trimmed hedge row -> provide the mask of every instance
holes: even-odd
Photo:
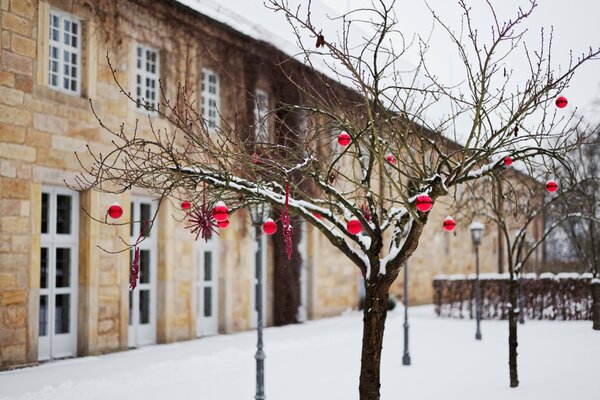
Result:
[[[592,313],[591,274],[563,273],[555,274],[543,273],[538,276],[534,274],[525,274],[520,281],[520,300],[523,304],[524,317],[529,319],[548,320],[591,320]],[[435,311],[438,316],[460,318],[475,318],[474,286],[475,275],[439,275],[433,278]],[[482,319],[508,319],[509,278],[508,274],[480,274],[481,291],[483,304],[482,311]]]

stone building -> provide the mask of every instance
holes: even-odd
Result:
[[[160,79],[168,95],[175,95],[178,81],[194,85],[201,95],[202,115],[217,125],[217,113],[234,124],[239,113],[255,114],[237,90],[241,86],[257,95],[265,105],[275,104],[281,82],[274,82],[274,60],[286,56],[275,46],[256,40],[175,1],[133,0],[98,2],[94,0],[1,0],[0,122],[0,370],[58,358],[100,354],[155,343],[165,343],[250,329],[256,325],[256,240],[248,218],[241,213],[219,237],[207,243],[196,241],[174,216],[181,215],[178,204],[162,203],[156,222],[140,247],[143,267],[139,287],[133,293],[128,290],[130,254],[122,251],[125,242],[136,239],[143,228],[139,223],[107,226],[92,219],[104,219],[109,206],[115,202],[127,206],[122,221],[147,220],[157,207],[151,196],[134,188],[119,196],[90,191],[74,192],[67,185],[81,169],[73,151],[85,154],[86,145],[108,150],[110,140],[90,110],[90,99],[105,125],[117,126],[122,122],[148,124],[147,112],[120,93],[115,77],[126,92],[157,102]],[[300,320],[332,316],[358,305],[361,274],[318,233],[304,223],[300,244]],[[410,259],[411,302],[431,303],[433,276],[440,273],[474,272],[469,233],[464,227],[449,235],[440,228],[447,211],[436,204],[417,253]],[[278,301],[273,285],[274,261],[272,242],[261,236],[264,246],[267,326],[273,324],[273,305]],[[489,231],[482,249],[482,270],[496,271],[498,254],[495,232]],[[150,115],[150,121],[160,126],[166,122]],[[115,71],[114,76],[107,62],[107,53]],[[395,291],[401,293],[401,279]]]

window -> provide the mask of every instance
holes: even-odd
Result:
[[[147,110],[150,114],[155,115],[158,109],[158,83],[160,71],[158,51],[146,46],[138,44],[136,47],[136,87],[135,92],[136,108],[140,110]]]
[[[203,69],[202,74],[202,95],[201,110],[202,116],[206,123],[209,132],[215,132],[219,126],[220,118],[219,112],[220,98],[220,86],[219,75],[211,70]]]
[[[50,10],[49,39],[49,86],[63,92],[79,96],[81,88],[81,39],[82,25],[80,20],[73,16],[56,10]]]
[[[256,143],[264,143],[269,142],[269,132],[268,109],[268,96],[266,92],[256,89],[256,101],[254,115],[255,113],[255,127]]]

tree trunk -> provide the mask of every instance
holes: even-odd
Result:
[[[600,330],[600,284],[597,280],[592,283],[591,287],[592,293],[592,310],[593,330]]]
[[[389,285],[380,283],[374,284],[366,283],[366,294],[363,312],[363,334],[361,368],[359,390],[360,396],[360,400],[380,400],[380,369],[382,346],[385,322],[387,314],[387,305],[389,293]]]
[[[518,316],[518,309],[517,305],[518,301],[518,283],[513,276],[510,281],[509,294],[509,302],[510,306],[508,311],[509,327],[509,363],[510,383],[510,387],[516,387],[519,385],[517,365],[517,350],[518,342],[517,338]]]

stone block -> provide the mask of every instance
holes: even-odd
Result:
[[[4,71],[0,71],[0,85],[3,86],[10,87],[14,87],[15,83],[15,75],[12,73]]]
[[[28,181],[20,180],[16,179],[0,178],[0,193],[2,193],[3,198],[24,199],[29,199],[29,191],[30,189]]]
[[[15,290],[11,291],[0,291],[0,304],[4,307],[12,306],[21,305],[25,306],[27,299],[27,292],[24,290]]]
[[[15,327],[11,328],[5,327],[2,329],[0,329],[0,342],[4,345],[9,345],[24,344],[26,341],[27,333],[25,327]]]
[[[20,200],[16,199],[11,199],[3,198],[1,202],[0,203],[0,215],[5,216],[17,216],[20,214],[18,213],[20,206]]]
[[[2,29],[10,31],[17,33],[21,35],[28,36],[30,35],[29,24],[27,19],[21,17],[11,13],[7,12],[2,12]]]
[[[12,33],[11,44],[11,48],[14,53],[31,58],[35,58],[36,54],[36,50],[37,46],[35,41],[31,39],[18,35]]]
[[[6,307],[2,309],[2,319],[5,326],[10,327],[19,327],[26,326],[27,316],[27,311],[26,307],[13,306],[15,307]]]
[[[1,35],[1,43],[2,49],[4,49],[9,50],[11,46],[11,33],[7,31],[3,31]]]
[[[17,170],[17,177],[18,179],[27,180],[31,180],[32,176],[32,167],[29,165],[21,165]]]
[[[2,9],[4,11],[8,11],[9,9],[9,0],[1,0],[0,3],[0,9]]]
[[[17,216],[6,216],[2,218],[2,227],[3,227],[2,231],[5,233],[28,233],[30,228],[29,222],[29,218]],[[25,263],[21,265],[26,265]]]
[[[16,345],[1,346],[1,352],[2,358],[4,362],[11,362],[15,363],[19,362],[22,363],[26,361],[25,357],[26,357],[26,344],[18,344]]]
[[[7,105],[14,106],[23,104],[23,92],[15,89],[0,86],[0,102]]]
[[[11,72],[32,76],[33,72],[33,59],[17,54],[7,51],[2,51],[2,69]]]
[[[9,178],[16,178],[17,172],[16,168],[12,162],[5,160],[0,160],[0,176],[6,177]]]
[[[32,93],[33,89],[33,79],[31,76],[23,75],[19,75],[16,75],[15,84],[15,88],[24,92],[28,93]]]
[[[17,108],[0,105],[0,123],[11,124],[21,126],[28,126],[31,122],[32,116],[30,112]]]
[[[10,0],[10,11],[15,14],[22,16],[28,19],[32,19],[35,14],[36,10],[35,6],[31,0]]]
[[[78,170],[80,166],[73,152],[62,151],[49,148],[51,149],[39,149],[37,155],[37,164],[51,167],[63,170]]]
[[[33,116],[33,127],[38,130],[51,133],[59,134],[63,134],[66,132],[68,125],[67,121],[65,119],[45,114],[35,113]]]
[[[4,290],[9,289],[15,289],[17,284],[16,276],[12,273],[7,272],[4,272],[0,273],[0,289]]]
[[[52,141],[52,136],[50,133],[31,129],[26,132],[24,144],[31,146],[34,146],[40,148],[47,148],[51,147]]]
[[[1,142],[18,143],[24,143],[25,139],[26,131],[23,127],[5,124],[0,124],[0,130],[2,133],[2,137]]]
[[[13,159],[28,162],[34,162],[36,159],[36,148],[24,145],[19,144],[5,143],[0,144],[0,157],[2,158]]]
[[[11,250],[16,253],[28,253],[31,249],[31,243],[30,236],[26,235],[13,235],[10,242],[11,244]]]
[[[115,320],[111,319],[104,319],[99,322],[98,326],[98,330],[99,334],[116,333],[116,327]]]

